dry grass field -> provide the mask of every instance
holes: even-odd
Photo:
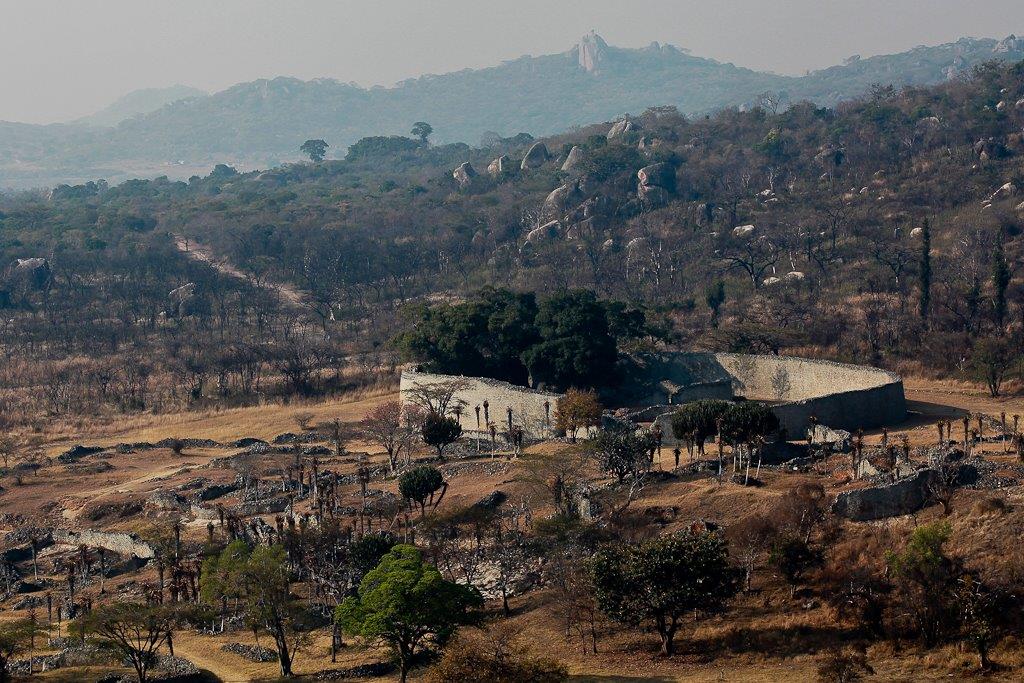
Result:
[[[566,638],[547,589],[540,588],[512,599],[513,620],[530,650],[565,662],[575,681],[732,682],[816,681],[816,669],[834,634],[835,614],[822,599],[794,599],[782,580],[766,569],[754,577],[754,590],[737,598],[725,614],[684,625],[678,637],[679,653],[667,659],[658,654],[656,635],[605,623],[598,654],[585,654],[578,641]],[[131,453],[108,451],[81,461],[98,467],[50,465],[6,488],[0,499],[0,530],[10,532],[25,524],[138,531],[166,516],[147,502],[155,492],[177,488],[197,477],[216,484],[234,480],[230,457],[239,449],[221,448],[184,449],[180,454],[161,448]],[[354,423],[373,407],[395,396],[391,389],[319,401],[170,415],[143,415],[91,426],[77,433],[62,424],[43,434],[45,453],[55,455],[78,443],[102,446],[174,438],[213,439],[223,443],[250,436],[271,441],[277,434],[299,431],[295,418],[309,412],[313,423],[336,419]],[[680,528],[699,518],[726,523],[757,510],[765,510],[794,486],[805,481],[822,481],[821,475],[764,470],[762,487],[742,487],[709,479],[670,478],[648,485],[631,508],[634,514],[658,520],[662,532]],[[1011,557],[1021,561],[1020,532],[1024,527],[1024,488],[1017,486],[1000,493],[1006,505],[995,509],[985,504],[985,492],[964,490],[957,493],[951,517],[955,552],[995,562]],[[530,447],[520,460],[495,462],[485,453],[449,474],[450,490],[440,510],[468,505],[499,488],[513,501],[530,500],[537,514],[545,514],[547,502],[529,482],[526,462],[557,457],[572,445],[545,443]],[[971,412],[1024,414],[1024,396],[991,399],[980,388],[926,380],[907,380],[907,393],[913,415],[889,434],[907,434],[914,445],[935,443],[935,420]],[[970,679],[976,677],[972,653],[951,645],[927,651],[907,642],[898,650],[888,643],[871,646],[866,653],[875,673],[869,680],[908,682]],[[175,637],[175,652],[224,681],[268,681],[277,679],[277,664],[257,664],[220,649],[227,642],[253,643],[252,633],[237,630],[215,636],[185,631]],[[325,672],[385,659],[386,653],[349,642],[333,665],[330,661],[328,631],[322,630],[296,660],[296,673],[311,680]],[[992,654],[1002,668],[984,677],[993,681],[1022,680],[1024,653],[1019,640],[1007,639]],[[845,530],[855,535],[869,530],[908,533],[916,524],[942,516],[935,505],[915,515],[860,525],[846,523]],[[107,591],[130,590],[141,581],[152,580],[153,568],[108,579]],[[106,669],[59,669],[39,677],[47,681],[91,680]],[[185,538],[203,541],[207,523],[184,515]],[[325,457],[322,466],[343,473],[355,472],[354,459]],[[260,459],[257,468],[271,478],[285,456],[271,454]],[[371,465],[384,462],[383,454],[363,443],[350,443],[350,449],[368,452]],[[998,443],[986,444],[987,458],[1010,461]],[[372,484],[385,490],[398,491],[394,479]],[[43,562],[62,551],[56,546],[40,554]],[[831,495],[844,482],[823,480]],[[227,507],[237,502],[237,493],[218,501]],[[16,615],[9,603],[1,614],[6,619]],[[667,455],[656,467],[669,467]],[[119,515],[121,507],[136,511]],[[868,441],[881,438],[873,431]],[[355,486],[347,494],[359,496]]]

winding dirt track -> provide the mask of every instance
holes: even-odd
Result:
[[[219,272],[227,276],[251,282],[251,278],[226,260],[215,257],[211,249],[194,241],[185,238],[179,235],[174,235],[174,244],[184,255],[198,262],[205,263]],[[307,298],[305,294],[291,284],[282,282],[269,282],[265,284],[276,291],[284,304],[299,308],[306,307]]]

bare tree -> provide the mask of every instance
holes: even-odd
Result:
[[[446,381],[416,386],[406,392],[405,401],[418,405],[428,412],[443,416],[447,416],[449,412],[453,412],[464,409],[469,403],[456,397],[457,393],[469,389],[472,385],[468,380],[458,379],[454,379]]]
[[[399,451],[403,443],[403,425],[401,404],[396,399],[379,405],[367,413],[360,423],[359,428],[364,437],[384,449],[388,457],[389,467],[392,474],[396,471]]]

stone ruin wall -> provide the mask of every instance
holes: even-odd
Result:
[[[55,529],[52,533],[52,539],[55,544],[77,547],[81,545],[91,548],[102,548],[108,551],[114,552],[124,557],[133,557],[144,560],[155,558],[155,551],[151,545],[127,533],[90,531],[92,530],[74,531],[63,529]]]
[[[467,404],[459,420],[465,433],[480,433],[489,435],[485,421],[483,403],[487,400],[489,419],[495,424],[499,434],[508,431],[508,407],[513,409],[513,424],[522,427],[526,440],[537,440],[554,436],[553,425],[555,406],[562,394],[538,391],[501,381],[484,378],[473,378],[408,371],[403,371],[400,380],[400,397],[403,404],[409,403],[408,392],[417,387],[434,385],[455,380],[466,382],[469,386],[455,395]],[[475,406],[480,406],[480,425],[478,429]]]
[[[704,398],[726,399],[736,396],[772,402],[774,411],[790,440],[803,439],[813,416],[821,424],[850,431],[898,423],[906,418],[906,405],[902,380],[896,374],[877,368],[786,356],[715,353],[679,353],[680,366],[698,374],[690,377],[675,398],[675,405]],[[556,403],[561,394],[537,391],[500,381],[483,378],[470,378],[405,371],[401,375],[400,393],[403,403],[408,402],[407,392],[417,386],[435,384],[458,379],[469,383],[469,387],[456,395],[467,403],[461,422],[464,432],[477,433],[475,408],[481,406],[484,400],[489,401],[489,417],[501,433],[507,430],[507,407],[513,408],[513,423],[524,428],[527,439],[543,439],[554,435],[553,416]],[[658,385],[659,380],[672,378],[651,375],[651,404],[666,400],[664,391]],[[677,445],[671,433],[670,418],[665,414],[658,419],[665,435],[665,445]],[[731,393],[722,384],[725,376],[732,378]],[[664,405],[666,414],[676,409],[672,406]]]
[[[821,424],[850,431],[901,422],[907,416],[903,383],[898,375],[878,368],[838,363],[829,361],[783,356],[761,356],[718,353],[713,356],[733,378],[735,394],[749,399],[781,402],[773,409],[792,440],[802,438],[813,416]]]
[[[846,364],[823,360],[787,356],[717,353],[710,354],[733,379],[735,393],[751,399],[774,401],[798,401],[816,398],[835,393],[847,393],[875,388],[890,383],[902,384],[899,375],[874,367]]]
[[[802,440],[814,417],[821,424],[850,431],[902,422],[907,414],[903,383],[898,375],[877,368],[786,356],[710,353],[688,355],[698,361],[694,366],[705,367],[708,360],[731,376],[733,395],[773,403],[772,409],[778,418],[788,440]],[[666,413],[656,419],[665,435],[664,444],[668,446],[682,445],[673,436],[671,430],[671,406],[664,406]],[[711,393],[697,398],[722,398]]]

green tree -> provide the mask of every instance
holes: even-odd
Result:
[[[410,131],[412,135],[418,137],[423,144],[426,145],[428,141],[428,137],[433,133],[433,128],[429,123],[421,121],[415,123]]]
[[[573,291],[555,295],[538,305],[532,294],[518,294],[502,289],[485,288],[473,299],[464,303],[421,306],[412,310],[412,326],[394,340],[404,359],[424,363],[431,372],[491,377],[522,385],[532,379],[534,385],[546,384],[562,390],[572,387],[592,387],[605,385],[615,376],[609,371],[618,358],[617,343],[644,336],[664,336],[663,332],[647,324],[644,310],[598,300],[592,291]]]
[[[744,401],[730,405],[721,418],[721,438],[732,446],[735,454],[739,455],[741,465],[745,455],[747,466],[747,475],[749,473],[754,445],[779,430],[779,422],[771,407],[766,404],[752,401]],[[760,467],[760,458],[758,459],[758,470]]]
[[[326,151],[329,146],[323,139],[308,139],[300,147],[300,151],[308,156],[312,162],[317,163],[322,162],[325,157]]]
[[[461,425],[458,419],[434,412],[427,415],[422,426],[421,432],[424,443],[437,449],[439,459],[443,457],[444,449],[458,439],[462,433]]]
[[[395,536],[389,532],[366,533],[349,545],[349,563],[354,583],[359,583],[363,576],[378,565],[380,561],[397,543]]]
[[[615,476],[620,485],[627,475],[634,475],[650,467],[652,453],[657,447],[656,437],[648,431],[639,432],[627,426],[614,426],[600,431],[588,442],[588,446],[595,454],[603,470]]]
[[[399,491],[405,500],[416,502],[421,511],[421,517],[425,517],[425,510],[428,504],[434,507],[439,504],[448,486],[440,470],[431,466],[423,465],[412,469],[402,474],[399,478]]]
[[[735,445],[742,444],[750,445],[759,437],[763,437],[773,434],[779,427],[779,421],[769,405],[752,401],[743,401],[729,405],[721,417],[721,429],[723,438],[728,442]]]
[[[992,283],[995,294],[994,301],[994,317],[997,330],[1001,331],[1004,325],[1007,309],[1007,299],[1006,294],[1011,278],[1010,270],[1005,257],[1002,232],[997,238],[993,255],[992,272]]]
[[[243,576],[247,617],[255,626],[265,629],[274,638],[281,675],[290,677],[295,656],[301,647],[309,642],[310,616],[307,610],[291,595],[287,560],[284,548],[279,545],[257,547],[251,554],[246,563]]]
[[[910,614],[926,646],[931,647],[937,643],[951,615],[949,596],[956,574],[956,564],[945,554],[945,545],[951,537],[951,526],[945,522],[936,522],[915,528],[906,547],[898,553],[890,553],[887,557],[890,574],[895,578],[901,593],[902,604]]]
[[[822,565],[824,561],[823,553],[802,538],[795,535],[787,535],[779,540],[772,549],[770,560],[777,567],[791,587],[791,596],[796,588],[809,571]]]
[[[421,148],[421,142],[402,136],[369,136],[361,139],[349,147],[346,157],[348,161],[371,160],[379,160],[415,152]]]
[[[606,385],[614,374],[608,371],[614,367],[617,357],[616,341],[610,332],[606,309],[591,291],[577,290],[556,295],[542,302],[539,306],[535,322],[541,341],[523,352],[522,359],[529,371],[534,385],[546,385],[559,389],[571,387],[593,387]]]
[[[726,295],[724,282],[720,280],[713,285],[709,285],[705,291],[705,301],[712,314],[712,325],[717,326],[720,308],[726,299]]]
[[[391,648],[399,663],[402,682],[406,681],[414,657],[423,647],[443,647],[459,626],[477,623],[479,616],[476,610],[484,604],[477,589],[444,580],[436,567],[425,562],[419,550],[409,545],[396,545],[361,581],[357,595],[349,597],[336,609],[335,619],[347,634],[381,642]]]
[[[682,619],[700,612],[707,613],[718,611],[739,589],[742,571],[730,566],[725,542],[717,533],[704,531],[689,531],[678,535],[654,539],[641,544],[612,546],[598,552],[590,563],[590,573],[598,606],[614,620],[634,626],[646,621],[653,623],[661,638],[661,652],[666,655],[674,654],[674,637]]]
[[[641,307],[633,307],[619,301],[608,301],[603,303],[608,324],[609,332],[617,341],[623,342],[643,338],[648,336],[663,340],[667,338],[667,332],[659,326],[650,323],[645,309]]]
[[[223,632],[228,608],[228,602],[241,600],[245,596],[243,578],[250,552],[248,545],[240,539],[232,542],[220,553],[205,559],[202,566],[200,581],[200,592],[202,600],[211,606],[219,608],[221,621],[220,627]]]
[[[507,290],[486,288],[470,301],[460,304],[422,307],[413,311],[414,326],[395,340],[404,359],[424,362],[429,370],[440,373],[490,377],[524,385],[529,378],[521,354],[538,341],[534,320],[537,314],[537,305],[533,294],[518,294]]]
[[[3,623],[0,627],[0,683],[6,683],[11,680],[9,668],[11,662],[14,657],[28,651],[34,636],[40,632],[39,626],[28,619],[21,619]]]
[[[671,425],[675,438],[691,442],[699,454],[703,456],[705,442],[718,432],[718,421],[731,405],[727,401],[705,399],[688,403],[676,410],[671,419]]]

